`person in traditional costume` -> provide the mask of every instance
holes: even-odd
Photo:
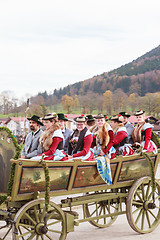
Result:
[[[86,124],[86,119],[84,116],[80,116],[74,119],[76,123],[76,128],[70,138],[68,152],[68,159],[73,159],[71,158],[85,160],[90,161],[94,160],[94,155],[90,148],[91,148],[91,146],[93,139],[91,132],[87,129]]]
[[[87,127],[89,130],[93,127],[91,126],[94,126],[96,121],[95,122],[96,119],[90,114],[91,115],[86,115]]]
[[[136,112],[135,115],[137,118],[137,123],[132,133],[132,138],[135,145],[142,144],[140,145],[144,148],[143,149],[142,151],[147,152],[152,152],[157,153],[157,147],[153,141],[151,140],[153,125],[150,124],[145,122],[145,111],[141,110],[140,110]]]
[[[73,132],[73,131],[67,128],[66,125],[67,120],[68,122],[67,116],[66,116],[62,113],[57,113],[58,118],[58,122],[60,127],[62,131],[62,133],[64,137],[65,143],[64,141],[64,146],[63,148],[65,153],[66,153],[68,152],[69,142],[70,137]]]
[[[95,116],[96,120],[96,124],[89,130],[92,132],[93,136],[93,141],[92,145],[93,149],[95,155],[101,155],[105,154],[102,152],[108,153],[113,144],[114,135],[113,131],[111,127],[106,121],[106,119],[104,115],[100,113]]]
[[[40,138],[40,143],[42,147],[43,151],[43,153],[36,157],[32,158],[33,159],[37,159],[37,160],[42,158],[42,154],[44,154],[44,160],[67,160],[66,154],[64,153],[63,148],[63,142],[64,138],[58,122],[57,114],[55,113],[48,113],[43,119],[42,117],[43,123],[46,129],[43,133]]]
[[[111,159],[115,158],[118,155],[124,155],[122,156],[128,155],[132,155],[134,152],[131,146],[132,145],[128,143],[128,134],[126,128],[125,126],[124,128],[123,120],[124,120],[123,116],[119,114],[120,115],[116,115],[112,117],[111,116],[111,120],[110,124],[114,132],[114,138],[112,142],[114,149],[112,147]],[[105,149],[104,152],[106,151]]]
[[[100,175],[105,182],[110,185],[112,182],[112,178],[110,164],[110,148],[112,147],[112,143],[114,136],[113,130],[112,130],[111,126],[107,123],[106,119],[108,119],[102,114],[100,113],[95,116],[96,122],[96,124],[89,130],[92,132],[93,136],[93,141],[92,145],[95,158],[97,164],[97,168]],[[106,152],[103,151],[107,150],[106,151]]]
[[[38,155],[42,153],[42,149],[40,143],[39,144],[39,139],[41,135],[44,132],[41,130],[41,126],[43,126],[43,123],[41,121],[39,116],[35,115],[31,116],[33,117],[28,117],[30,130],[31,130],[27,135],[25,139],[25,142],[24,147],[21,153],[21,158],[26,159],[31,159],[33,157]]]
[[[134,131],[134,126],[129,122],[129,118],[131,115],[129,113],[125,112],[120,112],[119,114],[123,116],[123,119],[124,117],[123,123],[127,130],[129,143],[132,144],[133,144],[132,133],[133,129]]]

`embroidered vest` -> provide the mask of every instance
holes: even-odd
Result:
[[[85,127],[80,133],[78,140],[77,145],[73,151],[73,149],[70,141],[69,144],[68,153],[69,155],[77,153],[78,151],[82,151],[84,146],[84,138],[86,133],[88,129]],[[71,136],[70,140],[72,139],[76,131],[75,129],[75,131]]]

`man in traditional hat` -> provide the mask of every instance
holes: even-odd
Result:
[[[93,126],[95,125],[96,121],[95,122],[96,119],[90,114],[91,115],[86,115],[87,125],[88,130],[89,129]]]
[[[36,115],[34,115],[30,118],[26,118],[29,120],[29,124],[31,132],[30,131],[26,137],[25,142],[25,144],[21,154],[21,158],[24,158],[29,159],[42,153],[42,149],[39,142],[39,138],[42,133],[42,129],[41,131],[40,126],[43,126],[43,124],[40,120],[40,117]]]
[[[127,130],[129,143],[132,144],[133,144],[132,133],[133,129],[134,131],[134,127],[129,121],[130,114],[126,113],[128,112],[120,112],[119,114],[123,116],[124,120],[123,119],[123,123]]]
[[[71,135],[73,132],[73,131],[67,128],[66,125],[66,121],[68,121],[67,117],[62,113],[58,113],[57,116],[58,114],[58,122],[61,129],[62,133],[64,137],[65,142],[64,145],[64,149],[63,149],[65,153],[67,153],[69,144],[69,140]]]

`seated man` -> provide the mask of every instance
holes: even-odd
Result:
[[[95,122],[96,119],[91,115],[86,115],[87,123],[87,127],[89,130],[95,125],[96,121]]]
[[[58,116],[58,123],[62,131],[62,133],[64,137],[65,142],[64,143],[64,149],[63,149],[66,154],[68,152],[69,140],[70,137],[73,132],[73,131],[67,128],[66,128],[65,124],[67,120],[68,122],[68,120],[63,113],[59,113],[57,114]]]
[[[126,128],[128,135],[128,139],[130,144],[133,144],[132,133],[133,129],[134,131],[134,126],[130,123],[128,119],[129,119],[130,116],[131,115],[126,112],[120,112],[119,114],[123,116],[124,120],[123,119],[123,123]]]
[[[40,120],[40,117],[35,115],[34,115],[30,118],[26,118],[29,120],[29,124],[31,132],[30,131],[26,137],[25,142],[25,144],[21,154],[21,158],[24,158],[29,159],[42,153],[42,149],[39,142],[40,135],[42,134],[42,129],[41,131],[40,126],[43,126],[43,124]]]

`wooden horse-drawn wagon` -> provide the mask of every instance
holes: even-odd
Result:
[[[13,239],[58,239],[62,240],[66,239],[67,233],[74,231],[75,226],[85,222],[89,222],[96,227],[103,228],[110,226],[116,219],[119,215],[126,214],[130,225],[137,233],[147,233],[153,231],[158,225],[160,221],[160,182],[154,178],[156,172],[160,156],[160,152],[156,154],[149,153],[149,161],[142,154],[138,154],[124,157],[120,156],[110,161],[112,176],[112,185],[107,185],[98,173],[96,161],[88,161],[75,160],[60,162],[62,161],[47,161],[43,162],[32,160],[14,159],[10,160],[12,164],[7,195],[6,184],[1,189],[0,195],[7,205],[5,207],[3,202],[0,212],[0,220],[7,223],[0,228],[6,229],[6,233],[2,236],[0,231],[1,240],[7,238],[8,233],[12,232]],[[17,147],[5,130],[0,130],[0,142],[1,160],[8,164],[12,154],[4,155],[3,150],[5,147],[5,152],[10,151],[15,154]],[[83,215],[81,216],[75,211],[77,206],[81,206]],[[55,203],[54,198],[61,197],[60,202]]]

